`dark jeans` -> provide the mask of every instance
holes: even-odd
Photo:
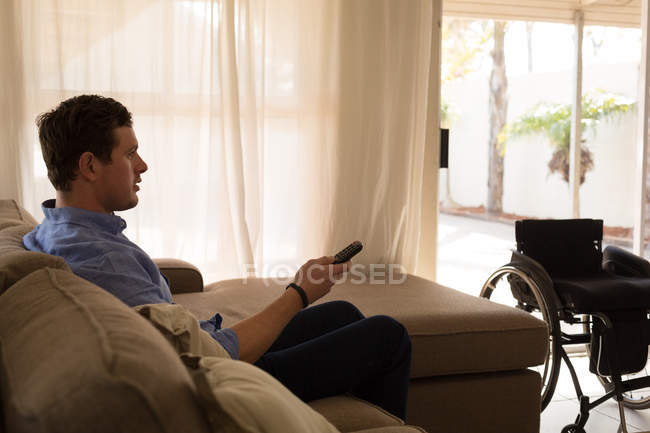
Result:
[[[354,305],[343,301],[334,301],[303,310],[292,319],[269,350],[255,364],[272,375],[305,402],[321,398],[348,393],[377,405],[398,417],[405,419],[406,402],[410,375],[411,345],[407,331],[400,323],[387,316],[364,317]]]

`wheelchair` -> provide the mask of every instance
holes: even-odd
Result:
[[[482,287],[480,297],[507,303],[539,317],[547,323],[549,340],[545,364],[540,366],[542,411],[550,402],[556,387],[562,361],[566,362],[581,409],[574,422],[564,427],[561,433],[585,433],[584,429],[590,410],[612,398],[618,402],[621,423],[618,430],[627,433],[624,408],[642,409],[650,407],[650,364],[647,368],[650,339],[650,262],[620,248],[609,246],[602,251],[603,221],[591,219],[573,219],[569,220],[522,220],[515,223],[516,247],[509,263],[493,272]],[[567,353],[587,348],[590,372],[596,374],[604,389],[604,395],[592,401],[583,392],[575,369]]]

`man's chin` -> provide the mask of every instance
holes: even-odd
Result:
[[[139,200],[137,196],[136,196],[130,200],[127,204],[120,205],[119,208],[118,208],[113,211],[125,211],[133,208],[137,206]]]
[[[128,210],[129,209],[136,207],[139,202],[139,200],[138,196],[134,194],[134,196],[129,204]]]

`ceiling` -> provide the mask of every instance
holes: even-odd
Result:
[[[601,25],[623,27],[639,27],[641,22],[641,0],[443,0],[443,14],[449,16],[511,20],[536,21],[544,21],[564,23],[573,23],[576,10],[584,11],[584,25]]]

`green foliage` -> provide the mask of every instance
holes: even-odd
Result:
[[[492,31],[491,20],[473,20],[445,17],[442,24],[442,82],[445,83],[462,77],[477,70],[482,62],[489,56],[490,44],[492,40]]]
[[[542,134],[547,137],[551,145],[557,149],[568,153],[570,144],[572,106],[568,104],[560,104],[540,103],[511,123],[506,125],[499,136],[499,142],[504,152],[506,142],[524,136],[536,134]],[[582,128],[583,134],[582,141],[585,141],[584,134],[588,131],[595,132],[599,122],[603,119],[616,114],[621,115],[634,109],[635,102],[629,98],[600,90],[584,94],[582,102]]]

